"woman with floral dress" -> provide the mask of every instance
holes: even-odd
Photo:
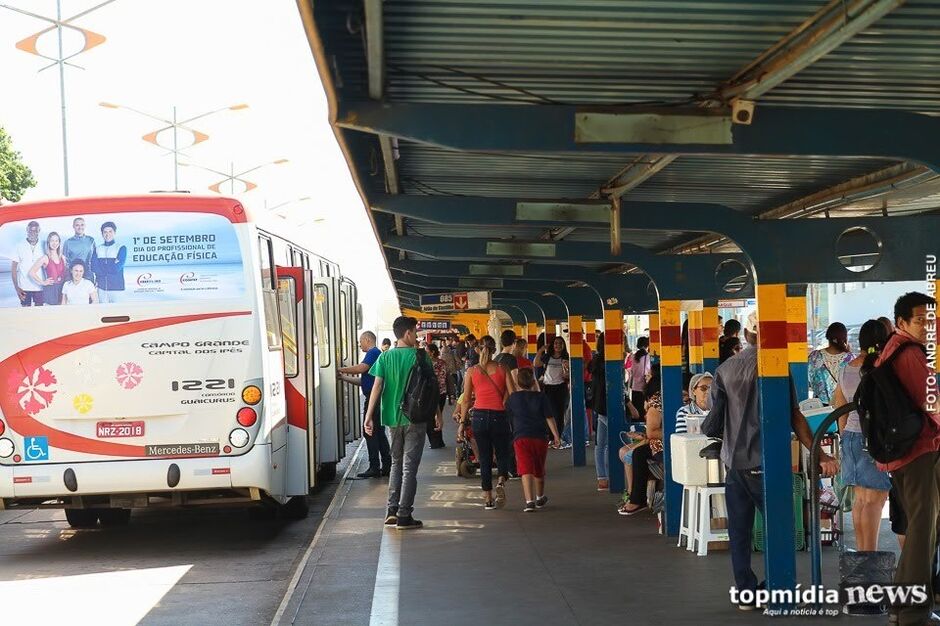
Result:
[[[828,327],[825,335],[828,342],[827,347],[811,352],[808,359],[809,385],[814,397],[818,398],[826,405],[831,404],[836,385],[839,380],[846,365],[857,356],[849,351],[847,330],[844,324],[835,322]]]

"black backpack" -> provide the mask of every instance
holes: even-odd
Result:
[[[889,463],[904,457],[911,449],[919,437],[924,426],[925,416],[921,407],[915,405],[897,376],[892,365],[898,354],[912,346],[916,346],[926,353],[923,346],[914,342],[907,342],[900,345],[885,361],[862,376],[854,398],[862,430],[865,437],[869,454],[879,463]]]
[[[416,361],[409,373],[400,405],[401,410],[411,423],[426,423],[432,421],[436,414],[440,393],[438,382],[429,358],[424,349],[416,349]]]

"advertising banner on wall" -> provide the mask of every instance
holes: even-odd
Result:
[[[136,302],[186,301],[194,299],[239,297],[245,292],[244,275],[238,239],[233,224],[220,214],[163,212],[95,214],[86,216],[44,217],[7,223],[0,226],[0,307],[40,305],[79,305]]]

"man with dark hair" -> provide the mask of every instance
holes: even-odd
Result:
[[[764,511],[764,497],[762,460],[760,397],[758,383],[758,319],[755,311],[748,318],[744,336],[749,346],[737,356],[718,367],[711,388],[709,400],[710,412],[700,427],[703,435],[722,438],[721,459],[727,469],[725,493],[728,512],[729,539],[734,581],[739,593],[745,590],[756,591],[759,585],[751,565],[753,524],[756,510]],[[812,448],[813,436],[805,417],[799,410],[794,387],[790,380],[790,420],[793,431],[806,448]],[[838,462],[822,452],[819,459],[824,475],[834,475],[838,470]],[[758,608],[755,604],[740,604],[740,610],[752,610]]]
[[[516,335],[512,329],[503,330],[500,336],[500,343],[501,351],[494,359],[505,371],[511,375],[513,386],[509,391],[510,393],[516,390],[515,378],[511,373],[518,367],[516,358],[513,353],[513,349],[515,345]]]
[[[422,528],[422,522],[413,518],[413,507],[417,484],[416,479],[427,428],[425,424],[412,424],[400,407],[410,372],[418,361],[417,348],[417,320],[412,317],[399,316],[393,323],[393,330],[397,340],[396,347],[381,354],[369,372],[375,379],[364,423],[364,431],[371,436],[374,431],[374,414],[380,405],[381,425],[390,428],[391,470],[388,492],[388,503],[385,525],[403,529]],[[425,355],[420,364],[427,367],[429,376],[435,376],[430,361]],[[440,416],[435,416],[436,428],[441,429]]]
[[[383,353],[387,351],[391,348],[391,340],[388,338],[384,338],[382,341],[381,348],[381,352],[384,352]]]
[[[125,289],[124,274],[124,269],[127,253],[126,247],[116,243],[115,238],[117,229],[115,223],[111,221],[106,221],[101,225],[102,243],[93,250],[92,267],[97,283],[99,303],[111,303],[118,302]]]
[[[474,334],[468,334],[465,340],[467,348],[465,360],[466,366],[465,370],[479,363],[479,343]]]
[[[734,348],[737,344],[733,341],[729,342],[729,339],[737,338],[741,329],[741,323],[736,319],[732,318],[725,322],[722,333],[718,340],[719,358],[719,365],[735,354]]]
[[[363,416],[367,413],[372,390],[374,383],[374,377],[368,372],[382,353],[376,346],[376,335],[370,331],[365,331],[360,335],[359,342],[360,349],[365,355],[361,363],[354,366],[343,367],[338,370],[339,376],[344,381],[361,386],[365,401],[363,409]],[[390,475],[391,465],[390,447],[384,427],[377,427],[374,434],[365,433],[365,438],[368,451],[369,468],[365,471],[358,474],[358,478],[371,478]]]
[[[920,605],[896,607],[900,626],[925,624],[931,617],[931,603],[937,590],[933,584],[933,563],[937,542],[937,524],[940,516],[940,413],[937,400],[938,394],[936,374],[925,353],[924,344],[936,342],[936,299],[922,293],[911,292],[899,297],[894,308],[896,332],[890,336],[876,363],[876,367],[899,351],[892,364],[894,372],[910,398],[924,413],[924,424],[919,438],[904,457],[884,465],[879,463],[879,468],[890,472],[894,487],[907,518],[906,536],[895,575],[895,583],[901,585],[927,585],[928,603]]]

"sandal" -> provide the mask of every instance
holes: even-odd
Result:
[[[628,502],[622,505],[618,510],[618,514],[626,516],[630,516],[640,512],[648,508],[646,505],[635,505],[638,507],[634,509],[630,509],[631,503]]]

